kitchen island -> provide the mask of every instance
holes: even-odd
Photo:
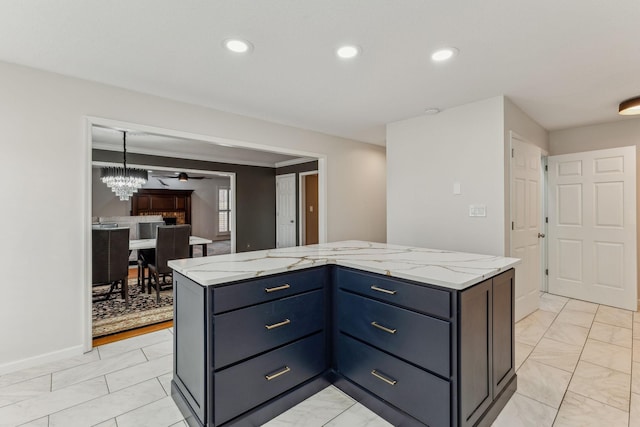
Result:
[[[254,426],[262,424],[332,383],[396,426],[461,426],[490,425],[517,387],[514,365],[514,267],[518,259],[357,241],[324,244],[173,261],[169,264],[174,270],[174,374],[171,393],[190,426]]]

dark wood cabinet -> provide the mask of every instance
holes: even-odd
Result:
[[[167,223],[184,224],[191,224],[191,195],[193,190],[174,190],[152,189],[141,189],[132,196],[132,204],[131,215],[135,216],[140,215],[162,215]]]
[[[510,270],[463,290],[457,290],[378,275],[340,266],[324,266],[209,287],[202,286],[174,271],[174,325],[175,331],[173,396],[190,426],[249,426],[260,425],[332,383],[395,425],[407,426],[458,427],[490,425],[515,390],[513,310],[514,271]]]
[[[460,302],[460,425],[464,427],[476,425],[481,417],[485,417],[488,409],[497,401],[508,386],[515,388],[514,349],[514,271],[510,270],[483,282],[461,293]]]

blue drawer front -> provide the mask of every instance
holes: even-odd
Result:
[[[337,369],[341,374],[388,402],[429,426],[450,426],[450,404],[451,388],[450,383],[358,341],[339,333],[337,352]],[[395,382],[393,385],[386,381]]]
[[[215,335],[213,340],[214,368],[219,369],[225,366],[323,329],[324,325],[324,290],[319,290],[262,304],[239,310],[214,316]]]
[[[213,287],[213,310],[215,314],[274,300],[312,290],[322,288],[325,284],[327,276],[326,268],[316,268],[302,271],[270,276],[241,283],[232,284],[228,286]]]
[[[339,267],[337,273],[337,282],[340,288],[345,289],[425,313],[449,319],[452,315],[451,300],[450,292],[410,283],[401,279],[394,279],[375,274],[355,271]]]
[[[450,323],[448,322],[343,291],[339,291],[337,304],[338,312],[338,329],[415,364],[446,377],[450,377]]]
[[[227,369],[214,373],[216,411],[214,415],[215,425],[219,425],[239,415],[326,370],[326,364],[324,348],[324,333],[320,333],[288,345]],[[266,376],[270,376],[271,380],[267,380]]]

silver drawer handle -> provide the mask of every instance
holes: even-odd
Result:
[[[389,333],[391,334],[395,334],[397,331],[397,329],[391,329],[381,325],[374,321],[373,322],[372,320],[371,325],[379,329]]]
[[[392,295],[396,295],[396,291],[394,290],[390,290],[378,287],[374,285],[373,284],[370,288],[373,290],[384,293]]]
[[[270,375],[265,375],[265,379],[268,381],[270,381],[274,379],[291,371],[291,369],[287,366],[285,366],[284,369],[274,374]]]
[[[392,380],[387,378],[379,373],[374,369],[371,372],[372,375],[390,385],[394,386],[397,384],[397,380]]]
[[[289,289],[290,287],[290,285],[289,284],[285,284],[280,286],[269,288],[264,288],[265,292],[269,293],[282,290]]]
[[[265,325],[265,326],[267,330],[271,330],[288,324],[291,323],[290,319],[285,319],[284,321],[270,325]]]

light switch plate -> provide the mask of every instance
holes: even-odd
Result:
[[[460,183],[457,182],[453,184],[453,194],[456,195],[460,195],[461,193],[461,187]]]
[[[472,217],[486,217],[486,205],[481,204],[477,204],[475,205],[469,205],[469,216]]]

